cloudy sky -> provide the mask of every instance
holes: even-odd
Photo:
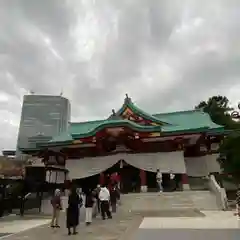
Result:
[[[116,109],[121,106],[126,93],[143,109],[151,113],[191,109],[200,101],[206,99],[213,94],[223,94],[230,98],[233,105],[238,102],[240,90],[240,0],[136,0],[5,0],[1,0],[0,5],[0,95],[0,150],[4,148],[15,148],[21,109],[22,97],[30,91],[34,91],[38,94],[52,94],[59,95],[62,90],[65,97],[70,98],[72,105],[72,119],[76,121],[81,120],[98,119],[110,115],[112,107]]]

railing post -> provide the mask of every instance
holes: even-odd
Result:
[[[25,200],[25,196],[21,196],[20,202],[21,200],[20,205],[20,216],[24,216]]]

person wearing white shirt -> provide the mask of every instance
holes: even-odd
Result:
[[[158,187],[159,192],[162,192],[163,191],[162,182],[162,174],[159,169],[157,169],[156,176],[156,180]]]
[[[99,198],[100,202],[101,210],[102,219],[105,220],[106,216],[106,214],[109,219],[112,218],[111,211],[110,213],[109,207],[110,195],[109,191],[106,186],[103,186],[100,191],[99,194]]]
[[[170,185],[171,191],[175,191],[176,190],[176,186],[175,175],[171,169],[170,174]]]

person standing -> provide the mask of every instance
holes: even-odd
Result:
[[[109,219],[112,218],[111,211],[110,213],[109,207],[110,195],[109,191],[105,185],[101,188],[99,195],[100,202],[101,206],[101,211],[102,219],[105,220],[106,214]]]
[[[236,196],[236,206],[237,214],[240,221],[240,184],[239,184]]]
[[[162,174],[159,169],[157,169],[156,176],[156,180],[158,187],[158,189],[160,193],[163,192],[162,179]]]
[[[112,175],[108,174],[107,174],[106,179],[105,183],[106,181],[106,185],[108,189],[109,191],[111,187],[111,176]]]
[[[175,175],[171,169],[170,174],[170,185],[171,191],[175,191],[176,189],[176,184]]]
[[[6,203],[8,204],[6,204],[8,213],[10,214],[12,213],[13,203],[13,197],[12,186],[11,184],[7,184],[5,190],[6,188],[6,201],[7,199]]]
[[[72,188],[69,195],[67,213],[67,223],[68,235],[72,235],[71,228],[73,228],[73,234],[76,235],[77,233],[76,229],[79,224],[79,216],[80,210],[79,206],[82,204],[82,200],[79,196],[77,192],[75,187],[72,187]]]
[[[2,185],[0,185],[0,216],[1,218],[4,214],[4,186]]]
[[[102,212],[101,211],[100,204],[101,206],[100,202],[99,195],[101,188],[101,186],[99,185],[97,185],[96,194],[97,203],[98,213]]]
[[[80,199],[82,194],[82,189],[80,188],[76,188],[76,191],[79,197]]]
[[[111,187],[110,196],[110,200],[113,214],[114,213],[116,213],[117,205],[117,201],[119,197],[118,196],[118,192],[116,188],[116,187],[115,185],[112,189]]]
[[[111,177],[111,184],[115,186],[118,186],[119,184],[120,178],[117,172],[116,172],[112,174]]]
[[[61,192],[60,189],[56,189],[54,193],[54,195],[51,201],[52,209],[53,209],[52,216],[51,226],[52,228],[57,227],[55,228],[60,228],[59,223],[59,219],[60,211],[62,208],[61,196]]]
[[[101,212],[100,206],[100,202],[99,195],[101,189],[100,185],[96,185],[98,186],[94,189],[93,194],[94,198],[95,196],[96,202],[95,200],[96,210],[96,214],[93,215],[96,215]]]
[[[117,204],[120,205],[121,205],[121,194],[120,187],[119,189],[117,185],[116,187],[117,195]]]
[[[92,222],[93,211],[94,199],[93,193],[89,188],[86,192],[86,197],[85,204],[86,214],[85,221],[86,225],[90,225]]]

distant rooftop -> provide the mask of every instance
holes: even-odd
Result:
[[[15,156],[16,155],[16,151],[14,150],[3,150],[2,152],[3,156]]]

